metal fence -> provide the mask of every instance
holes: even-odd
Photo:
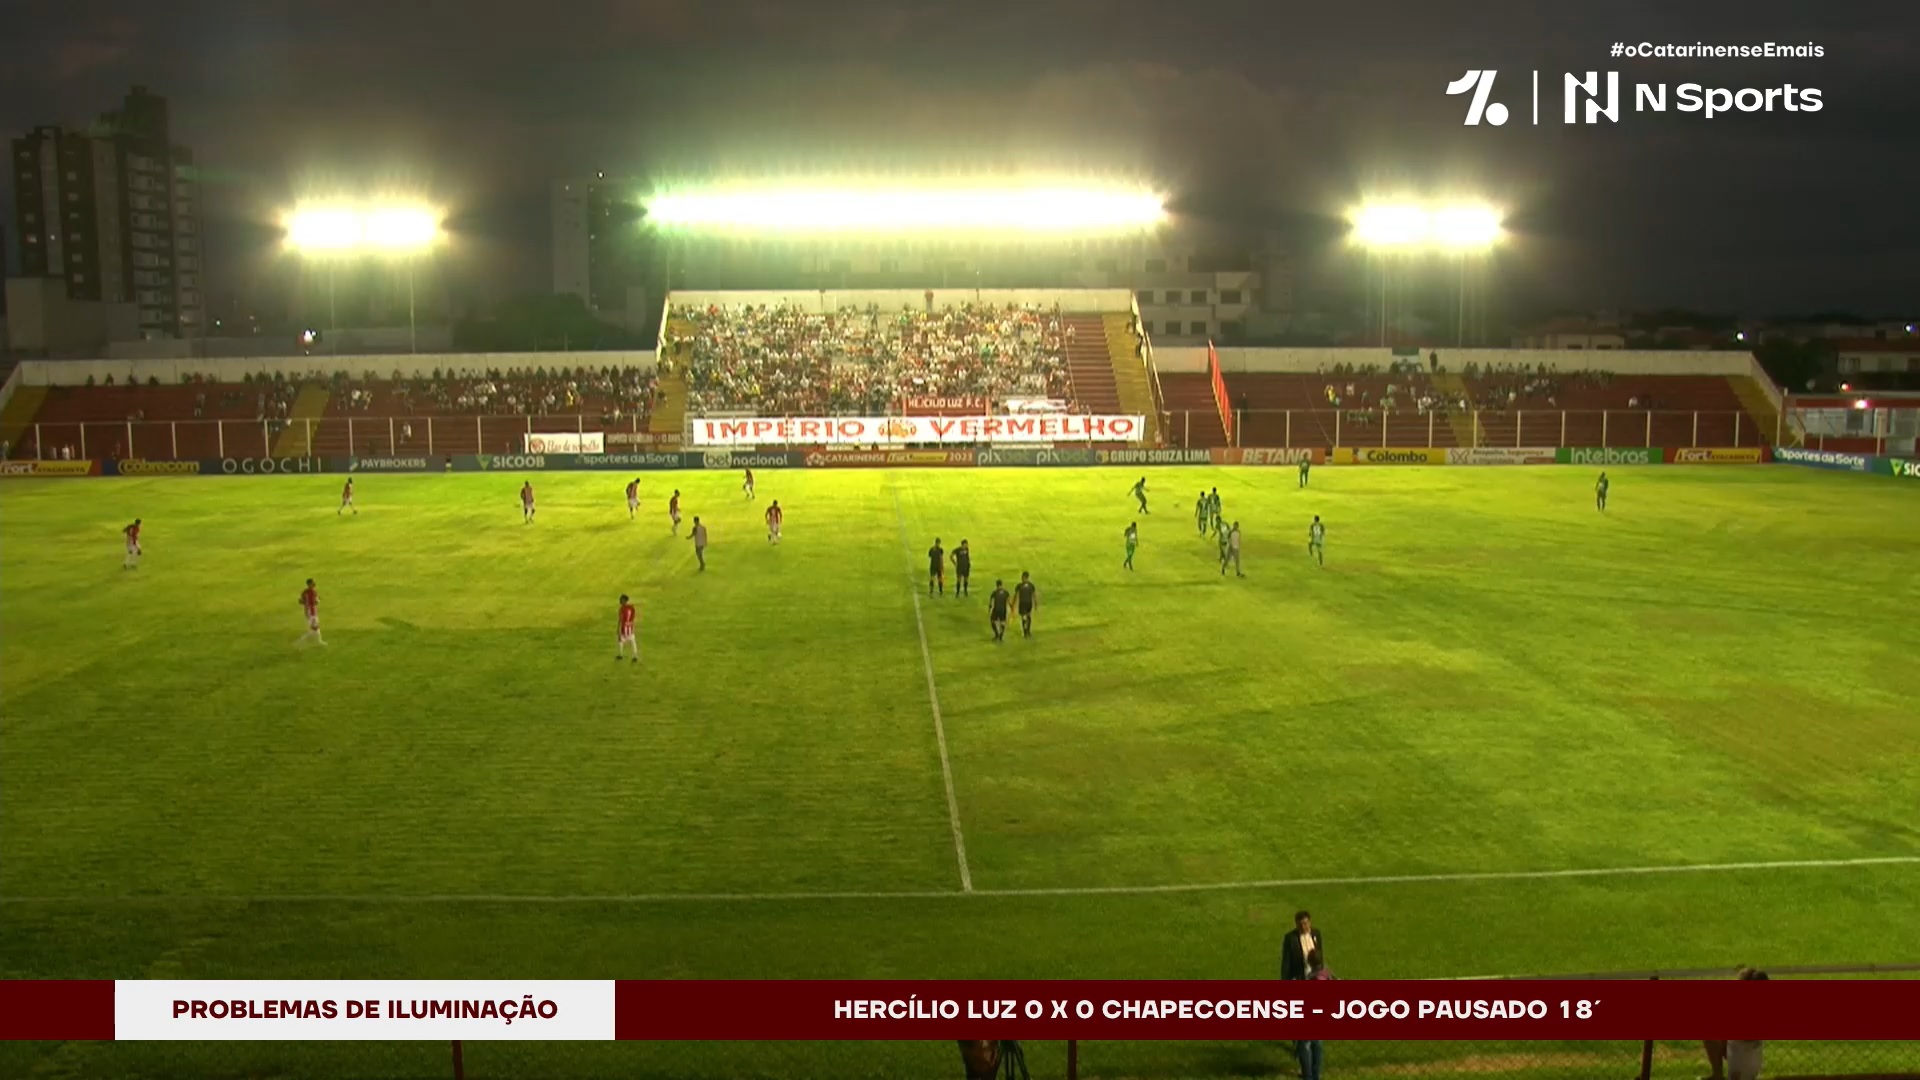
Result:
[[[1778,444],[1779,431],[1763,431],[1742,411],[1601,410],[1597,411],[1540,409],[1445,411],[1341,409],[1234,411],[1232,445],[1281,448],[1346,447],[1736,447]],[[1170,411],[1162,425],[1169,446],[1180,447],[1226,446],[1218,414],[1210,409]]]
[[[645,417],[567,414],[470,416],[333,416],[311,419],[49,422],[30,425],[5,455],[14,458],[102,458],[186,459],[226,457],[441,455],[521,452],[527,434],[604,432],[610,447],[679,446],[680,433],[649,433]],[[1778,443],[1777,432],[1759,431],[1752,419],[1739,411],[1543,410],[1432,412],[1342,409],[1338,410],[1245,410],[1236,413],[1232,445],[1279,448],[1348,447],[1746,447]],[[1163,416],[1162,429],[1169,447],[1198,448],[1227,445],[1216,412],[1184,409]]]
[[[645,417],[625,414],[616,421],[605,416],[572,415],[525,415],[406,417],[346,416],[311,419],[44,422],[23,429],[19,445],[9,448],[6,456],[16,459],[70,456],[75,459],[200,459],[229,457],[446,455],[522,452],[526,434],[605,432],[609,446],[621,448],[680,444],[678,434],[660,435],[647,431]]]

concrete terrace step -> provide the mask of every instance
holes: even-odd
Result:
[[[274,457],[310,455],[314,449],[308,444],[312,427],[303,421],[319,421],[325,414],[331,395],[327,387],[308,384],[302,388],[289,412],[287,427],[276,438],[272,452]]]

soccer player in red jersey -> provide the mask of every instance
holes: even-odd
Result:
[[[326,643],[321,635],[317,610],[319,602],[314,580],[307,578],[305,590],[300,594],[299,602],[306,616],[308,630],[296,642],[296,646],[303,644],[310,638],[323,647]]]
[[[752,470],[749,468],[744,470],[744,478],[743,489],[747,501],[751,501],[754,497],[754,480]]]
[[[523,510],[523,524],[531,524],[535,514],[535,495],[530,481],[525,481],[520,492],[520,498]]]
[[[784,518],[784,512],[775,499],[765,513],[769,543],[777,545],[781,539],[781,530]]]
[[[676,489],[669,502],[669,511],[673,535],[677,536],[678,527],[681,523],[680,502],[680,491]]]
[[[340,508],[336,512],[337,516],[350,508],[357,517],[357,508],[354,504],[354,480],[350,475],[346,481],[341,496],[342,500]]]
[[[139,536],[142,526],[142,522],[139,518],[122,530],[126,541],[126,551],[123,569],[138,569],[138,558],[143,554],[139,541]]]
[[[639,504],[639,481],[637,477],[626,486],[626,494],[627,504],[631,521],[635,518]]]
[[[619,599],[617,631],[617,647],[616,662],[625,658],[628,646],[632,646],[632,662],[638,663],[639,653],[636,631],[637,612],[628,595],[622,594]]]

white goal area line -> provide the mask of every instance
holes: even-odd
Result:
[[[1520,871],[1498,871],[1277,879],[1188,884],[1002,889],[664,893],[552,895],[518,894],[256,894],[72,896],[0,896],[0,904],[185,904],[189,903],[284,904],[358,903],[365,904],[637,904],[994,899],[1155,895],[1325,887],[1350,887],[1652,876],[1808,869],[1833,869],[1920,865],[1920,855],[1850,858],[1759,861]]]

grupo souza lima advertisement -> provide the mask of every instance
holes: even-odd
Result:
[[[1133,442],[1144,438],[1144,418],[1139,416],[1093,416],[1066,414],[993,417],[849,417],[769,419],[700,419],[692,422],[693,444],[699,446],[745,447],[786,445],[851,446],[903,446],[925,444],[1035,443],[1061,441]]]

